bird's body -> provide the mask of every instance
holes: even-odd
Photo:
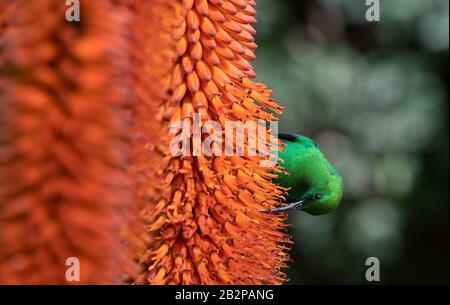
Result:
[[[280,134],[279,137],[285,145],[283,152],[280,152],[279,156],[283,161],[282,165],[287,173],[282,175],[275,181],[281,186],[289,189],[288,203],[292,202],[298,203],[297,207],[310,214],[315,215],[325,214],[332,211],[337,207],[341,200],[343,191],[343,180],[336,170],[328,161],[322,153],[314,141],[304,136],[292,134]]]

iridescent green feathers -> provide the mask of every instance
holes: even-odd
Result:
[[[343,180],[336,170],[328,161],[322,153],[315,142],[309,138],[304,136],[292,134],[280,134],[279,137],[285,145],[284,150],[279,156],[284,162],[282,165],[288,174],[284,175],[280,175],[276,182],[282,186],[290,189],[287,201],[289,202],[306,201],[302,208],[306,212],[313,215],[318,215],[328,213],[334,210],[339,204],[341,200],[343,191]]]

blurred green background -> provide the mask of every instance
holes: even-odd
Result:
[[[257,0],[258,9],[257,40],[259,47],[255,64],[259,80],[274,89],[274,96],[285,109],[280,121],[280,131],[300,133],[312,137],[345,179],[345,196],[339,208],[330,215],[314,217],[300,212],[292,212],[289,219],[294,242],[291,267],[287,270],[291,284],[365,284],[366,258],[373,256],[379,258],[381,266],[381,283],[448,283],[449,235],[448,192],[449,153],[448,136],[448,90],[449,0],[380,0],[381,7],[380,22],[367,22],[365,18],[365,0]]]

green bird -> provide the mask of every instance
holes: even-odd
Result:
[[[300,209],[311,215],[320,215],[328,213],[334,210],[340,203],[343,193],[343,180],[336,170],[328,161],[322,153],[316,143],[308,137],[294,134],[283,134],[277,135],[285,145],[284,152],[280,152],[279,157],[284,161],[283,166],[287,174],[282,174],[274,181],[283,187],[289,188],[287,200],[288,205],[281,207],[272,209],[271,212],[282,212],[294,209]]]

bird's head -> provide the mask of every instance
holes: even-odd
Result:
[[[313,193],[305,194],[306,203],[302,207],[303,211],[311,215],[321,215],[329,213],[336,209],[341,201],[343,194],[343,180],[341,176],[337,174],[333,174],[328,177],[328,193]]]

